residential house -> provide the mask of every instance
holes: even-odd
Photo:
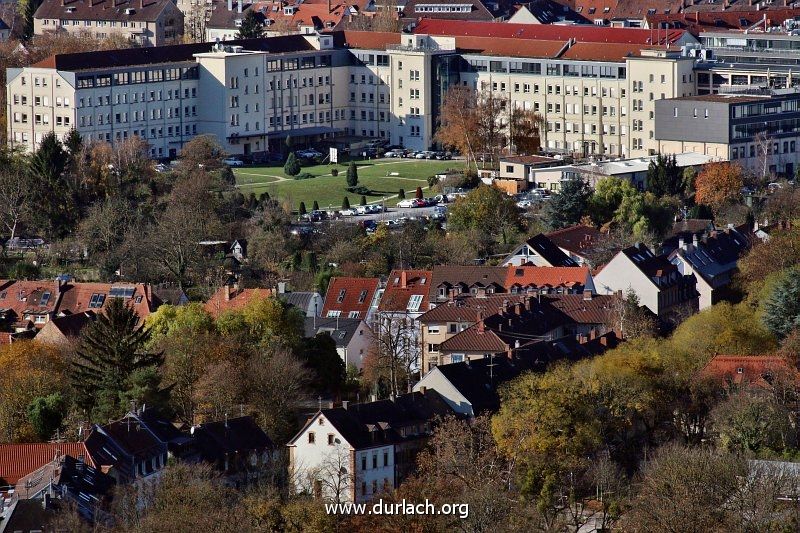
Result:
[[[281,291],[282,286],[279,282],[278,296],[280,299],[293,306],[302,312],[305,317],[312,317],[319,316],[323,308],[324,300],[321,294],[315,291]]]
[[[581,339],[566,337],[553,341],[542,341],[534,342],[523,348],[515,351],[513,357],[493,357],[440,365],[433,368],[414,385],[414,391],[429,391],[434,390],[439,393],[455,412],[470,417],[483,413],[496,411],[500,406],[500,399],[497,391],[500,386],[527,371],[543,371],[550,363],[565,359],[573,361],[601,353],[618,345],[619,340],[612,331],[604,335]]]
[[[187,305],[190,301],[186,294],[177,284],[171,283],[161,283],[153,287],[153,295],[164,304],[168,305],[177,306]]]
[[[265,466],[269,464],[274,447],[273,443],[249,415],[202,424],[191,428],[191,433],[201,457],[223,473],[229,480],[237,484],[244,483],[257,479]]]
[[[401,10],[401,17],[405,24],[413,23],[423,18],[428,19],[442,19],[466,21],[494,21],[496,16],[489,8],[489,2],[484,3],[479,0],[437,0],[437,2],[431,2],[427,0],[406,0]],[[493,4],[499,7],[499,2]]]
[[[684,275],[694,275],[697,281],[696,288],[699,295],[699,310],[707,308],[730,295],[729,291],[733,275],[737,270],[738,259],[750,248],[750,239],[735,228],[728,228],[723,231],[714,231],[700,238],[695,234],[691,243],[687,243],[683,238],[679,238],[678,247],[668,257],[669,261],[678,267],[679,272]]]
[[[364,360],[369,351],[370,346],[374,337],[372,331],[364,320],[360,319],[309,317],[305,318],[305,336],[309,338],[321,334],[329,334],[335,342],[337,352],[348,368],[351,364],[360,370],[363,366]]]
[[[506,269],[502,267],[465,265],[435,265],[433,269],[428,297],[429,309],[437,305],[451,300],[456,297],[468,295],[479,296],[488,296],[498,293],[505,293]]]
[[[122,418],[105,425],[94,424],[85,441],[85,445],[97,467],[114,478],[117,483],[131,483],[157,475],[166,465],[168,457],[168,441],[163,440],[140,418],[139,413],[130,412]]]
[[[290,458],[290,482],[295,493],[307,492],[317,497],[339,502],[365,502],[384,492],[398,487],[409,472],[413,470],[417,451],[422,448],[430,435],[436,417],[455,413],[436,391],[429,390],[405,394],[393,399],[351,405],[344,401],[342,407],[319,410],[288,443]]]
[[[161,304],[153,294],[149,284],[112,283],[78,283],[60,279],[42,281],[0,281],[0,316],[7,327],[17,331],[24,329],[42,329],[47,322],[56,317],[87,312],[102,312],[106,304],[113,298],[121,298],[134,309],[142,321]]]
[[[530,2],[515,4],[516,10],[508,20],[507,23],[530,24],[563,24],[567,23],[576,24],[586,24],[591,22],[576,12],[567,5],[561,4],[553,0],[535,0]]]
[[[608,245],[608,236],[592,226],[581,224],[562,228],[546,234],[546,237],[552,241],[557,247],[579,265],[590,265],[594,262],[592,258],[592,254]]]
[[[0,43],[8,40],[11,34],[11,28],[9,24],[2,18],[0,18]]]
[[[240,288],[238,283],[226,284],[219,288],[204,305],[204,309],[215,319],[225,312],[241,310],[254,300],[267,298],[275,296],[276,291],[272,289],[258,288]]]
[[[638,297],[641,305],[645,306],[660,318],[670,318],[674,313],[697,310],[699,304],[696,286],[697,282],[694,274],[685,275],[664,256],[656,256],[645,244],[637,243],[636,245],[623,249],[593,277],[598,294],[611,294],[633,290]]]
[[[379,349],[384,353],[388,351],[406,361],[412,371],[418,370],[420,362],[420,327],[417,319],[430,307],[428,302],[432,272],[427,270],[402,270],[392,270],[389,276],[384,293],[379,304],[378,313],[372,326]]]
[[[96,466],[88,449],[84,442],[60,442],[58,443],[36,443],[0,444],[0,494],[7,491],[6,487],[17,488],[16,493],[18,497],[26,498],[32,497],[40,491],[43,487],[33,488],[29,482],[27,488],[24,481],[30,478],[31,474],[50,464],[59,464],[64,456],[70,456],[75,459],[82,461],[89,466]]]
[[[510,195],[514,195],[526,191],[529,187],[529,177],[532,169],[537,169],[558,166],[563,164],[563,160],[549,157],[530,155],[523,155],[521,156],[505,156],[500,158],[499,163],[499,170],[495,172],[490,182]]]
[[[95,321],[97,316],[94,311],[86,311],[81,313],[71,314],[56,317],[48,321],[36,335],[34,341],[59,346],[67,346],[77,341],[83,329]]]
[[[545,235],[540,233],[516,247],[505,259],[502,264],[504,266],[512,265],[517,266],[530,264],[535,266],[564,267],[572,267],[579,266],[577,261],[573,260],[566,254],[551,240]]]
[[[379,278],[333,277],[329,283],[321,315],[322,317],[331,318],[339,317],[364,319],[370,322],[373,314],[377,309],[383,292]]]
[[[122,36],[139,46],[148,47],[180,44],[183,34],[184,16],[172,0],[44,0],[34,14],[34,33],[38,35],[54,32],[62,32],[75,35],[85,34],[99,40],[114,36]]]
[[[775,385],[779,384],[793,388],[800,386],[800,374],[794,364],[783,357],[776,355],[747,355],[743,356],[715,355],[697,375],[700,379],[709,381],[714,384],[725,389],[737,389],[752,392],[771,390]]]
[[[594,284],[590,270],[587,266],[562,267],[512,266],[507,266],[507,274],[505,284],[507,291],[512,294],[522,294],[526,293],[541,294],[557,293],[562,294],[574,294],[581,293],[585,290],[595,292]]]

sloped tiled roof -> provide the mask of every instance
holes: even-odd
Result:
[[[15,485],[19,479],[37,470],[51,461],[58,455],[66,455],[76,458],[82,457],[86,464],[94,466],[92,459],[83,442],[66,442],[64,443],[36,443],[14,444],[0,444],[0,485]]]
[[[453,287],[462,283],[466,288],[475,287],[495,287],[500,293],[505,285],[506,268],[502,267],[466,265],[437,265],[433,267],[429,293],[429,301],[435,301],[438,297],[440,286]]]
[[[570,322],[578,324],[612,324],[615,316],[615,309],[618,299],[618,295],[597,295],[569,294],[542,295],[542,301],[568,317]]]
[[[572,253],[579,256],[583,256],[595,246],[607,239],[607,235],[592,226],[579,224],[551,232],[546,235],[554,244],[563,250],[567,250]]]
[[[274,295],[275,291],[271,289],[259,288],[240,289],[226,286],[221,286],[214,294],[204,305],[204,309],[213,317],[217,317],[223,313],[229,311],[239,311],[252,301],[261,298],[267,298]],[[230,291],[230,296],[226,297],[227,292]]]
[[[336,318],[312,317],[306,317],[304,322],[305,330],[305,337],[310,338],[322,333],[326,333],[330,335],[335,342],[337,347],[342,348],[347,347],[362,321],[362,319],[352,319],[344,317]]]
[[[699,373],[701,377],[714,380],[722,384],[742,385],[760,387],[767,387],[771,379],[778,376],[787,377],[800,384],[800,374],[791,362],[780,356],[772,355],[733,356],[729,355],[715,355]]]
[[[576,42],[599,43],[635,44],[640,45],[674,43],[684,34],[683,30],[672,30],[663,34],[657,38],[650,30],[637,28],[615,28],[590,25],[558,25],[455,21],[423,19],[413,32],[419,34],[501,38],[517,39],[521,42],[541,40],[567,41],[574,38]]]
[[[339,311],[342,317],[348,317],[351,312],[359,312],[358,318],[363,318],[367,316],[380,283],[379,278],[333,277],[330,281],[326,294],[321,317],[327,317],[330,311]]]
[[[505,302],[513,297],[506,293],[501,293],[484,297],[469,297],[459,298],[452,302],[445,302],[426,312],[417,319],[424,323],[453,322],[472,323],[476,321],[478,316],[478,311],[482,312],[484,317],[489,316],[497,312],[500,307]]]
[[[589,267],[551,267],[521,266],[517,267],[513,266],[507,267],[507,274],[505,285],[508,291],[514,286],[525,287],[572,287],[578,285],[582,286],[586,284],[589,274]]]
[[[221,460],[229,454],[256,451],[271,450],[274,446],[273,442],[255,422],[250,416],[244,416],[221,421],[206,423],[196,427],[193,435],[198,447],[206,460]]]
[[[475,324],[444,341],[439,346],[440,352],[465,352],[500,353],[508,350],[509,345],[503,340],[493,331],[487,328],[482,329],[476,324]]]
[[[766,16],[766,27],[780,27],[783,22],[800,16],[800,8],[765,6],[756,11],[756,6],[742,6],[736,5],[724,11],[717,10],[702,11],[703,5],[693,7],[689,7],[681,13],[672,12],[668,14],[661,13],[646,16],[649,27],[668,27],[684,29],[696,36],[705,31],[738,30],[745,30],[760,21]],[[746,7],[752,8],[749,10],[743,9]]]
[[[537,254],[545,260],[550,266],[571,267],[577,266],[577,263],[569,257],[551,240],[545,235],[541,233],[525,241],[534,251]]]
[[[428,309],[428,295],[432,278],[432,271],[426,270],[393,270],[390,274],[378,309],[383,312],[423,312]],[[417,302],[411,302],[412,296],[423,297]],[[417,304],[410,309],[411,303]]]
[[[89,20],[113,21],[117,22],[138,21],[152,22],[157,20],[163,10],[175,6],[171,0],[44,0],[36,11],[34,19]]]
[[[423,17],[426,19],[441,19],[467,21],[492,21],[495,17],[484,5],[480,0],[436,0],[435,4],[439,5],[458,4],[456,5],[471,4],[470,12],[431,12],[417,11],[416,6],[419,4],[431,4],[431,0],[408,0],[403,8],[402,13],[403,17],[413,19],[418,19]]]

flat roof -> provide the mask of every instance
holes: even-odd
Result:
[[[649,156],[645,157],[595,162],[587,164],[575,165],[572,167],[580,171],[597,173],[609,176],[647,171],[651,161],[655,161],[658,156]],[[676,161],[678,167],[686,167],[706,164],[716,160],[712,156],[701,154],[694,152],[683,152],[685,153],[675,154]]]
[[[730,103],[742,103],[762,101],[771,97],[771,95],[749,95],[727,94],[711,94],[707,95],[688,96],[672,98],[668,100],[694,101]]]

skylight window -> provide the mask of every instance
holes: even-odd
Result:
[[[52,294],[48,291],[42,295],[39,305],[44,306],[48,305],[49,300]]]
[[[365,300],[367,296],[368,292],[367,290],[362,290],[359,296],[358,303],[363,303]]]
[[[103,306],[106,296],[105,294],[101,293],[94,293],[91,297],[89,304],[89,308],[100,308]]]
[[[345,297],[346,291],[346,289],[341,289],[339,292],[337,299],[337,303],[342,303]]]
[[[419,310],[423,299],[423,295],[412,295],[409,300],[407,307],[407,310],[411,312],[415,312]]]

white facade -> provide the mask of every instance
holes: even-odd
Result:
[[[605,265],[601,271],[594,276],[594,281],[598,294],[613,294],[620,291],[624,293],[631,289],[635,292],[639,299],[641,305],[645,306],[655,314],[659,314],[659,289],[624,253],[618,252],[610,262]]]
[[[413,392],[419,392],[426,389],[434,390],[439,393],[452,409],[457,413],[469,416],[474,416],[473,406],[467,399],[441,372],[437,367],[433,367],[413,388]]]
[[[319,412],[310,420],[299,434],[288,444],[290,452],[290,475],[294,493],[308,493],[334,502],[361,502],[368,501],[385,490],[395,488],[395,458],[393,445],[385,445],[356,449],[349,443],[323,413]]]

